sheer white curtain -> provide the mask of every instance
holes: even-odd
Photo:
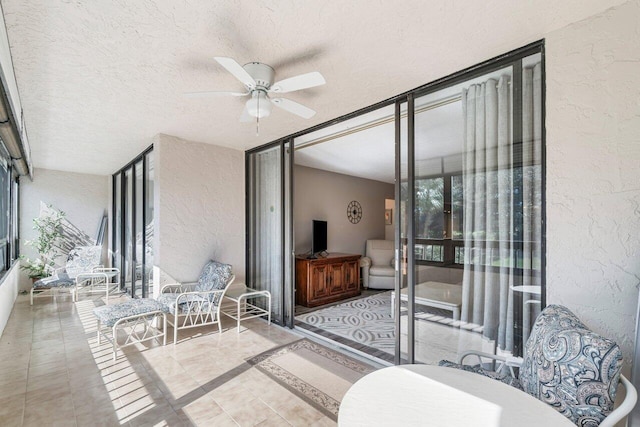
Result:
[[[523,340],[527,338],[532,312],[539,309],[534,289],[528,288],[529,292],[520,299],[525,302],[518,313],[522,313],[522,319],[514,319],[514,289],[522,291],[521,286],[539,285],[539,271],[541,228],[540,214],[541,210],[541,151],[540,66],[523,70],[523,143],[514,146],[512,127],[512,95],[510,76],[505,76],[470,86],[461,93],[465,121],[463,164],[464,235],[465,249],[461,321],[481,327],[484,336],[495,341],[499,348],[511,352],[514,347],[514,321],[523,325]],[[522,147],[522,163],[517,151]]]
[[[272,312],[279,313],[281,300],[283,275],[282,266],[282,224],[281,193],[282,189],[281,170],[281,152],[279,147],[255,154],[255,176],[254,213],[255,229],[253,235],[254,241],[253,250],[255,287],[270,291],[272,296]]]

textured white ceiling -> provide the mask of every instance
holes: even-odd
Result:
[[[380,0],[320,1],[188,0],[2,0],[2,4],[35,167],[101,174],[111,174],[149,145],[154,134],[166,133],[190,140],[243,149],[253,147],[353,111],[544,37],[548,32],[592,15],[625,0],[547,0],[520,2],[509,0],[462,1]],[[231,98],[184,99],[183,91],[241,89],[237,82],[213,61],[213,56],[231,56],[242,64],[254,60],[276,67],[276,80],[317,69],[326,77],[327,85],[286,96],[319,111],[311,120],[304,120],[278,109],[261,123],[260,136],[256,138],[254,125],[238,122],[243,100]]]

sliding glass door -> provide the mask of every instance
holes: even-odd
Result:
[[[112,260],[112,264],[121,270],[120,282],[123,289],[133,297],[144,298],[152,294],[153,251],[152,247],[153,233],[153,167],[152,146],[126,166],[112,176],[113,195]]]
[[[544,306],[544,66],[543,43],[535,43],[370,107],[247,153],[247,281],[250,286],[272,291],[274,320],[282,324],[295,325],[394,363],[436,363],[443,359],[456,360],[463,351],[472,350],[520,356],[535,317]],[[311,248],[310,211],[314,219],[329,219],[337,230],[328,251],[362,254],[362,274],[371,271],[373,261],[366,251],[370,241],[387,240],[380,247],[393,248],[378,271],[390,276],[390,262],[396,272],[392,284],[365,289],[366,279],[357,301],[343,304],[333,300],[324,307],[305,305],[296,309],[294,251],[301,257]],[[365,207],[363,217],[385,219],[380,228],[360,236],[364,223],[346,221],[343,205],[372,194],[374,186],[393,186],[393,192],[379,203]],[[327,201],[317,188],[324,179],[340,183]],[[383,162],[394,156],[394,174],[388,177],[381,173]],[[357,195],[345,195],[346,189],[359,179]],[[381,140],[395,144],[394,154],[386,152]],[[333,323],[333,331],[322,335],[323,324]],[[297,150],[295,167],[291,141]],[[367,312],[363,317],[354,312],[352,308]]]
[[[413,229],[407,240],[413,256],[413,279],[409,279],[409,287],[414,289],[413,305],[408,311],[413,323],[413,346],[415,361],[434,364],[443,359],[455,359],[462,351],[471,350],[520,356],[532,323],[542,306],[542,146],[541,57],[540,53],[521,58],[515,58],[507,63],[416,96],[413,109],[414,124],[408,159],[412,165],[406,187],[407,205],[413,213]]]
[[[284,197],[290,193],[290,180],[285,186],[285,177],[289,179],[290,162],[288,156],[292,155],[288,143],[281,142],[272,146],[253,152],[248,153],[246,159],[247,207],[247,285],[252,288],[271,291],[271,301],[272,320],[279,324],[289,323],[291,319],[291,273],[290,246],[291,242],[290,225],[291,217],[289,205],[290,197]],[[265,303],[258,300],[258,304]]]

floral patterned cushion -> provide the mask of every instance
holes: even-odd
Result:
[[[48,289],[58,287],[70,287],[75,285],[75,279],[71,279],[66,273],[60,273],[55,276],[44,278],[34,282],[33,287],[35,289]]]
[[[550,305],[544,309],[537,319],[525,347],[523,364],[519,377],[524,391],[552,406],[580,427],[596,427],[612,411],[622,365],[622,354],[617,344],[591,331],[567,308],[557,305]]]
[[[438,364],[438,366],[460,369],[470,372],[476,373],[502,382],[506,384],[522,390],[522,387],[518,379],[513,377],[510,372],[504,373],[498,373],[494,371],[484,369],[480,364],[474,365],[465,365],[453,362],[446,360],[441,360]]]
[[[181,302],[179,305],[179,314],[187,314],[198,311],[208,311],[210,302],[205,298],[198,295],[188,295],[185,297],[181,298]],[[157,299],[159,302],[168,307],[168,312],[176,316],[176,301],[179,295],[176,293],[162,293]],[[197,304],[200,302],[204,303],[203,305]]]
[[[232,274],[232,265],[220,263],[212,260],[205,265],[198,280],[198,283],[195,288],[196,291],[203,291],[220,290],[224,289]]]
[[[102,246],[80,246],[70,250],[65,267],[66,272],[72,279],[81,273],[91,272],[93,267],[100,265],[102,250]]]
[[[119,320],[126,317],[159,311],[168,312],[168,307],[165,305],[153,299],[147,298],[137,298],[119,304],[99,306],[93,309],[94,315],[100,320],[101,324],[111,327]]]

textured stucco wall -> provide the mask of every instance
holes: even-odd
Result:
[[[65,212],[68,220],[93,238],[95,237],[102,218],[108,211],[110,200],[110,176],[83,174],[42,169],[35,169],[33,182],[24,176],[20,180],[20,252],[30,257],[36,256],[34,249],[24,245],[25,240],[32,240],[35,236],[32,220],[39,215],[41,201]],[[21,289],[30,289],[31,283],[23,271],[20,284]],[[110,222],[107,226],[107,233],[109,230]],[[105,238],[105,249],[108,242]]]
[[[0,279],[0,336],[1,336],[11,314],[13,306],[18,294],[20,277],[20,270],[17,263]]]
[[[232,264],[237,281],[243,280],[245,272],[245,223],[244,152],[208,144],[186,141],[176,137],[161,134],[154,138],[155,174],[156,183],[155,202],[156,225],[154,242],[156,266],[166,275],[178,281],[189,281],[197,278],[204,264],[210,259]]]
[[[613,338],[621,345],[628,367],[633,355],[635,319],[640,279],[640,2],[632,1],[608,11],[549,34],[546,38],[546,61],[547,203],[547,302],[566,305],[594,330]]]
[[[294,209],[295,245],[297,254],[302,254],[311,250],[312,219],[327,220],[328,236],[328,251],[360,254],[364,255],[366,239],[385,239],[385,226],[384,219],[385,199],[394,197],[394,185],[301,166],[296,166],[294,171],[295,187]],[[347,219],[347,206],[352,199],[360,202],[362,209],[362,220],[354,225]]]

